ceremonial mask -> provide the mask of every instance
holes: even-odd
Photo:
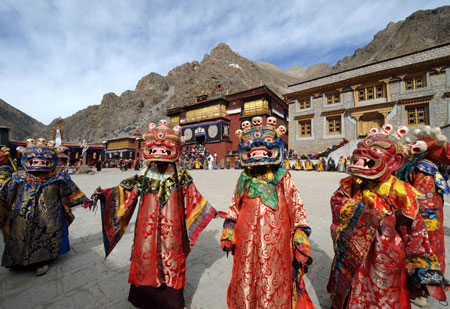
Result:
[[[149,132],[144,135],[145,144],[144,145],[144,159],[153,161],[176,162],[180,156],[181,148],[181,144],[183,141],[183,137],[179,137],[181,129],[178,125],[171,129],[167,126],[167,121],[161,120],[158,127],[153,122],[149,126]]]
[[[367,137],[359,143],[352,156],[350,165],[348,167],[348,173],[354,176],[378,182],[386,181],[394,171],[398,170],[403,165],[405,158],[404,147],[400,140],[408,131],[407,127],[402,126],[394,131],[391,125],[385,124],[380,130],[376,129],[370,130]]]
[[[240,140],[238,151],[241,165],[245,167],[254,166],[281,165],[284,157],[284,143],[281,137],[286,131],[285,127],[281,126],[275,129],[276,118],[272,117],[268,117],[268,125],[262,125],[262,117],[254,117],[252,120],[252,127],[248,121],[244,121],[242,125],[243,130],[237,130],[236,135]]]
[[[47,172],[55,170],[58,164],[59,160],[57,153],[54,147],[55,143],[52,141],[47,142],[42,138],[37,140],[37,143],[33,140],[27,140],[27,148],[18,148],[18,151],[22,153],[21,160],[22,167],[29,172]]]

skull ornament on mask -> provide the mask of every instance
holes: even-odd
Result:
[[[276,123],[277,121],[275,117],[268,117],[267,120],[267,125],[273,128],[277,127],[276,126]]]
[[[368,137],[360,142],[354,151],[348,170],[349,174],[376,182],[384,182],[390,177],[392,173],[399,169],[403,165],[405,158],[404,147],[400,140],[403,135],[407,133],[407,127],[399,127],[396,131],[391,134],[393,128],[386,123],[380,131],[376,130],[372,130],[368,133]]]
[[[238,149],[241,165],[245,167],[256,166],[262,166],[273,165],[278,166],[282,164],[284,156],[284,143],[279,132],[271,126],[262,126],[259,122],[257,126],[239,133],[241,133]]]
[[[242,128],[245,132],[245,130],[249,130],[251,126],[250,122],[249,121],[245,121],[243,122],[242,123]]]
[[[172,129],[169,128],[166,121],[160,121],[159,127],[154,124],[149,124],[149,132],[144,135],[145,144],[144,145],[144,151],[143,155],[145,160],[168,162],[176,162],[179,157],[181,148],[180,133],[181,129],[178,125]]]

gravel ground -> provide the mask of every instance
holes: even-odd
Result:
[[[45,276],[37,277],[30,271],[12,271],[0,267],[0,308],[134,308],[127,300],[129,287],[128,276],[135,215],[125,235],[109,257],[105,261],[100,218],[100,212],[93,213],[78,206],[74,208],[75,220],[69,229],[70,233],[71,251],[51,264],[49,272]],[[332,242],[329,233],[331,218],[329,202],[331,195],[337,188],[340,179],[347,175],[342,173],[290,171],[303,199],[312,231],[310,240],[314,256],[314,262],[305,279],[308,292],[317,308],[330,308],[329,294],[325,291],[333,255]],[[186,305],[190,308],[226,308],[226,294],[231,275],[233,259],[222,252],[219,242],[223,220],[215,218],[203,232],[187,260],[187,283],[185,289]],[[191,174],[198,189],[209,202],[218,210],[227,211],[232,194],[241,170],[193,170]],[[73,179],[88,196],[99,186],[105,188],[117,185],[122,179],[134,175],[135,171],[122,172],[117,169],[105,169],[93,175],[72,175]],[[445,237],[448,257],[450,246],[450,211],[445,207]],[[431,299],[429,307],[438,308],[439,304]],[[5,246],[0,239],[0,251]],[[448,270],[446,278],[450,278]]]

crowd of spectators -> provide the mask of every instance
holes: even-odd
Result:
[[[312,160],[308,157],[297,156],[297,158],[292,159],[288,161],[289,163],[289,168],[293,170],[320,171],[332,171],[345,172],[347,171],[347,167],[350,163],[351,157],[342,155],[337,161],[330,157],[327,159],[323,157],[317,160]]]

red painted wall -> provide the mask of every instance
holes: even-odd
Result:
[[[225,160],[226,159],[225,157],[232,148],[231,149],[232,142],[223,141],[219,143],[213,143],[205,144],[205,146],[209,153],[211,153],[214,157],[214,153],[217,153],[217,159],[219,163],[222,158]]]

